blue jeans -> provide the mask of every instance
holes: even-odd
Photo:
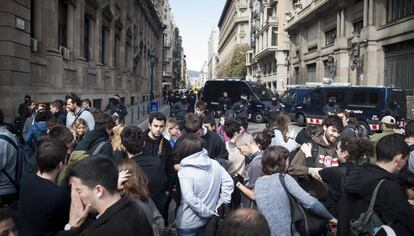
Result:
[[[203,236],[205,235],[205,231],[206,227],[205,225],[200,227],[191,229],[181,229],[177,228],[177,235],[180,236]]]

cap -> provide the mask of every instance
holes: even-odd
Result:
[[[396,121],[394,117],[387,115],[389,116],[385,116],[381,119],[381,123],[392,125],[395,125],[396,123]]]

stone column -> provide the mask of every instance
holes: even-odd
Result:
[[[34,38],[41,42],[43,38],[42,35],[42,28],[43,24],[42,19],[43,18],[42,13],[42,6],[43,1],[39,0],[31,0],[34,1],[33,7],[34,5],[34,13],[33,18],[35,18],[30,20],[34,21],[34,28],[30,30],[34,30],[33,34]]]
[[[374,19],[374,2],[373,0],[369,0],[369,8],[368,21],[368,25],[373,25],[374,21],[373,23]]]
[[[363,16],[363,27],[366,27],[368,24],[368,0],[364,0]]]
[[[341,13],[340,15],[341,11],[342,10],[338,10],[337,13],[337,37],[341,36]]]
[[[44,37],[44,44],[47,51],[50,52],[59,53],[58,48],[58,1],[52,0],[42,0],[44,13],[43,16],[43,23],[42,21],[45,30],[43,31]]]
[[[72,4],[67,4],[67,48],[68,48],[72,51],[70,52],[74,52],[74,13],[74,8]],[[79,12],[79,9],[78,10]]]
[[[89,61],[95,61],[95,53],[94,46],[96,42],[95,41],[95,24],[93,19],[91,17],[88,22],[89,22],[89,49],[88,47],[89,53]]]
[[[343,37],[345,36],[345,12],[344,14],[345,10],[344,8],[340,10],[341,24],[341,32],[340,36]]]

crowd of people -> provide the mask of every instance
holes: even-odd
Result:
[[[13,126],[6,125],[0,109],[0,204],[0,235],[218,235],[223,236],[252,235],[414,235],[414,121],[410,121],[403,127],[397,127],[397,120],[390,116],[383,117],[380,124],[382,132],[370,135],[369,128],[354,115],[338,109],[326,116],[321,125],[309,125],[296,134],[289,128],[290,116],[282,111],[281,105],[274,98],[267,127],[262,131],[249,133],[246,125],[248,100],[245,94],[233,105],[226,92],[219,102],[218,123],[202,102],[189,103],[185,94],[172,105],[175,118],[168,118],[161,112],[149,113],[147,129],[124,124],[125,108],[116,94],[105,111],[93,110],[89,99],[82,100],[72,93],[63,100],[56,100],[48,105],[35,103],[28,95],[19,109],[19,117]],[[304,224],[297,211],[302,208],[302,217],[318,219],[318,224]],[[370,217],[361,219],[368,212]]]

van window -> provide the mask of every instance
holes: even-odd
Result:
[[[326,94],[326,99],[325,97],[326,104],[331,96],[336,98],[336,104],[340,105],[344,105],[345,104],[345,100],[346,94],[344,91],[333,90],[335,91],[327,91]]]
[[[320,90],[316,90],[314,91],[310,94],[310,95],[308,99],[310,99],[310,101],[308,103],[311,105],[321,105],[321,92]]]
[[[258,96],[260,100],[271,100],[272,94],[272,93],[269,89],[262,85],[252,85],[253,90],[257,96]]]
[[[352,94],[350,104],[355,105],[369,105],[373,106],[377,104],[379,100],[379,93],[374,91],[373,92],[361,91],[357,91],[353,93]]]
[[[296,101],[296,92],[292,91],[285,93],[281,98],[281,102],[285,104],[287,104],[294,105]]]

